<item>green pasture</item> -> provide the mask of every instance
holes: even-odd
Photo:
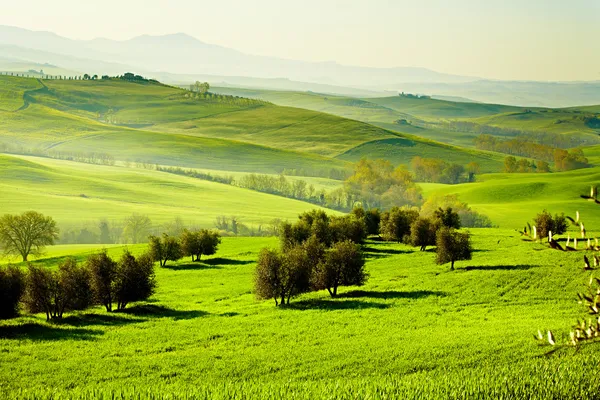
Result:
[[[366,246],[368,282],[364,287],[344,287],[339,297],[332,300],[326,292],[311,293],[292,300],[290,307],[276,308],[273,301],[257,301],[253,294],[252,277],[259,248],[278,246],[275,238],[225,238],[217,254],[199,264],[184,260],[157,270],[158,291],[148,302],[131,305],[124,313],[107,313],[101,308],[67,315],[63,321],[47,323],[43,315],[25,316],[0,323],[0,393],[3,398],[205,398],[332,399],[377,398],[482,398],[596,398],[599,390],[596,345],[585,346],[578,351],[563,348],[549,355],[549,347],[540,347],[532,338],[538,329],[552,329],[559,343],[566,342],[570,326],[586,312],[577,303],[575,294],[590,275],[582,270],[581,253],[559,253],[543,245],[524,241],[512,230],[480,229],[472,231],[475,250],[472,261],[458,262],[456,272],[434,264],[434,252],[420,252],[404,245],[369,242]],[[65,255],[64,248],[50,248],[43,264],[52,267]],[[69,249],[81,261],[94,248]],[[108,253],[117,257],[123,248],[111,247]],[[145,249],[141,244],[130,248],[137,255]]]

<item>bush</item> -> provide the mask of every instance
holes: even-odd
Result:
[[[427,246],[432,246],[436,244],[436,235],[439,228],[439,221],[420,217],[413,222],[410,228],[410,243],[412,246],[419,247],[421,251],[425,251]]]
[[[6,267],[0,267],[0,319],[5,319],[14,317],[18,315],[20,301],[25,291],[25,275],[19,268],[11,266]]]
[[[309,291],[309,285],[311,262],[305,249],[300,246],[296,246],[288,249],[284,255],[275,250],[265,249],[261,250],[255,272],[254,283],[256,296],[260,299],[274,298],[276,305],[282,305],[289,304],[290,298],[304,292]]]
[[[117,303],[117,310],[123,310],[129,303],[148,299],[154,292],[156,286],[154,270],[154,262],[152,257],[148,254],[143,254],[136,259],[129,251],[125,251],[117,265],[114,284],[113,283],[114,298]]]
[[[183,252],[182,247],[179,241],[176,237],[169,236],[165,232],[161,238],[154,236],[149,236],[149,254],[154,262],[158,261],[160,266],[165,268],[167,261],[177,261],[183,257]]]
[[[62,318],[65,311],[85,309],[93,304],[93,299],[90,281],[90,276],[88,270],[79,266],[73,258],[68,258],[60,264],[56,272],[43,267],[38,267],[30,264],[28,267],[27,286],[25,301],[30,312],[34,313],[45,312],[47,320]]]
[[[555,214],[554,218],[550,213],[543,209],[543,212],[538,214],[534,219],[534,223],[539,237],[544,238],[548,236],[550,232],[556,235],[562,234],[566,232],[568,226],[567,221],[563,213],[562,215]]]
[[[348,240],[334,244],[332,248],[326,252],[323,262],[319,263],[314,273],[312,280],[313,287],[318,290],[327,289],[331,296],[336,297],[338,286],[346,286],[355,285],[360,286],[364,284],[368,278],[368,275],[364,269],[365,261],[360,246]]]
[[[466,260],[470,260],[472,256],[472,248],[469,233],[460,233],[451,228],[443,227],[437,231],[436,244],[437,248],[436,251],[437,255],[436,262],[440,265],[450,262],[451,264],[451,270],[454,270],[454,265],[455,261]]]

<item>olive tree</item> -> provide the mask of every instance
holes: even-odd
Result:
[[[113,292],[113,283],[114,283],[117,271],[117,263],[109,257],[106,250],[104,250],[100,253],[91,255],[87,258],[86,265],[91,277],[91,286],[95,301],[105,306],[107,312],[111,312],[114,299]]]
[[[180,242],[177,238],[164,233],[162,238],[154,236],[149,236],[149,254],[155,262],[159,262],[160,267],[165,267],[168,260],[169,261],[177,261],[183,257],[183,251]]]
[[[437,255],[436,262],[440,265],[450,262],[451,264],[451,270],[454,270],[454,265],[455,261],[466,260],[470,260],[472,256],[472,247],[469,233],[462,233],[447,227],[442,227],[437,231],[436,246],[437,246],[436,251]]]
[[[149,254],[144,254],[136,258],[130,252],[126,250],[117,264],[115,279],[112,286],[114,291],[113,296],[117,304],[117,310],[124,310],[129,303],[148,299],[154,292],[156,286],[154,268],[154,262],[152,258]]]
[[[184,230],[181,236],[181,247],[184,256],[191,256],[192,261],[200,261],[202,255],[211,255],[215,254],[221,241],[221,237],[219,232],[205,229],[194,231]]]
[[[311,260],[306,251],[300,245],[289,249],[283,255],[279,251],[268,249],[262,249],[259,256],[254,278],[255,295],[260,299],[266,299],[270,298],[274,299],[276,305],[282,306],[289,303],[291,298],[301,293],[307,292],[310,288],[310,276]]]
[[[534,223],[539,237],[544,238],[548,236],[550,231],[551,232],[556,235],[562,234],[566,232],[568,226],[566,218],[563,213],[562,215],[557,214],[553,217],[550,213],[545,210],[540,213],[534,218]]]
[[[386,212],[381,216],[380,231],[381,234],[386,240],[399,242],[404,241],[407,236],[410,235],[410,230],[411,224],[420,216],[417,210],[413,209],[394,207],[390,211]]]
[[[419,217],[411,224],[410,231],[410,243],[412,246],[419,247],[421,251],[425,251],[427,246],[431,246],[436,245],[436,236],[439,225],[439,220],[432,220],[428,218]]]
[[[348,240],[349,241],[339,242],[335,244],[325,253],[324,260],[317,266],[312,278],[313,287],[318,290],[327,289],[330,295],[333,297],[337,296],[337,291],[339,286],[346,286],[355,285],[360,286],[364,284],[369,277],[364,268],[365,262],[360,246]]]
[[[19,215],[12,215],[6,214],[0,218],[0,243],[3,248],[6,255],[17,255],[21,256],[23,261],[27,261],[29,255],[40,255],[46,245],[53,245],[55,240],[59,239],[59,231],[54,220],[39,213],[34,211],[29,211]]]

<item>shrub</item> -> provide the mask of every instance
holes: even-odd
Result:
[[[183,251],[179,240],[175,237],[170,236],[164,232],[162,238],[154,236],[149,236],[149,254],[154,262],[158,261],[160,266],[165,268],[167,261],[177,261],[183,257]]]
[[[413,222],[410,228],[410,243],[412,246],[419,247],[421,251],[425,251],[427,246],[432,246],[436,244],[436,235],[439,228],[439,221],[420,217]]]
[[[339,286],[362,285],[367,281],[368,275],[364,269],[365,262],[360,246],[350,241],[345,241],[334,244],[332,248],[326,252],[324,259],[317,267],[314,273],[312,280],[313,287],[318,290],[327,289],[332,297],[337,296],[337,290]]]
[[[19,268],[11,266],[6,267],[0,267],[0,319],[5,319],[14,317],[18,315],[19,307],[19,303],[25,291],[25,275]]]
[[[437,231],[436,244],[437,248],[436,251],[437,255],[436,262],[440,265],[450,262],[451,264],[451,270],[454,270],[454,265],[455,261],[466,260],[470,260],[472,256],[472,248],[469,233],[460,233],[451,228],[443,227]]]

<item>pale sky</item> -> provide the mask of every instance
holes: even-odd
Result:
[[[264,55],[309,61],[336,61],[342,64],[378,67],[408,66],[425,67],[441,72],[495,79],[534,80],[600,80],[600,0],[281,0],[104,0],[100,1],[62,0],[6,1],[1,7],[0,24],[53,32],[73,39],[87,39],[102,37],[121,40],[144,34],[162,34],[184,32],[205,42],[233,48],[249,54]]]

